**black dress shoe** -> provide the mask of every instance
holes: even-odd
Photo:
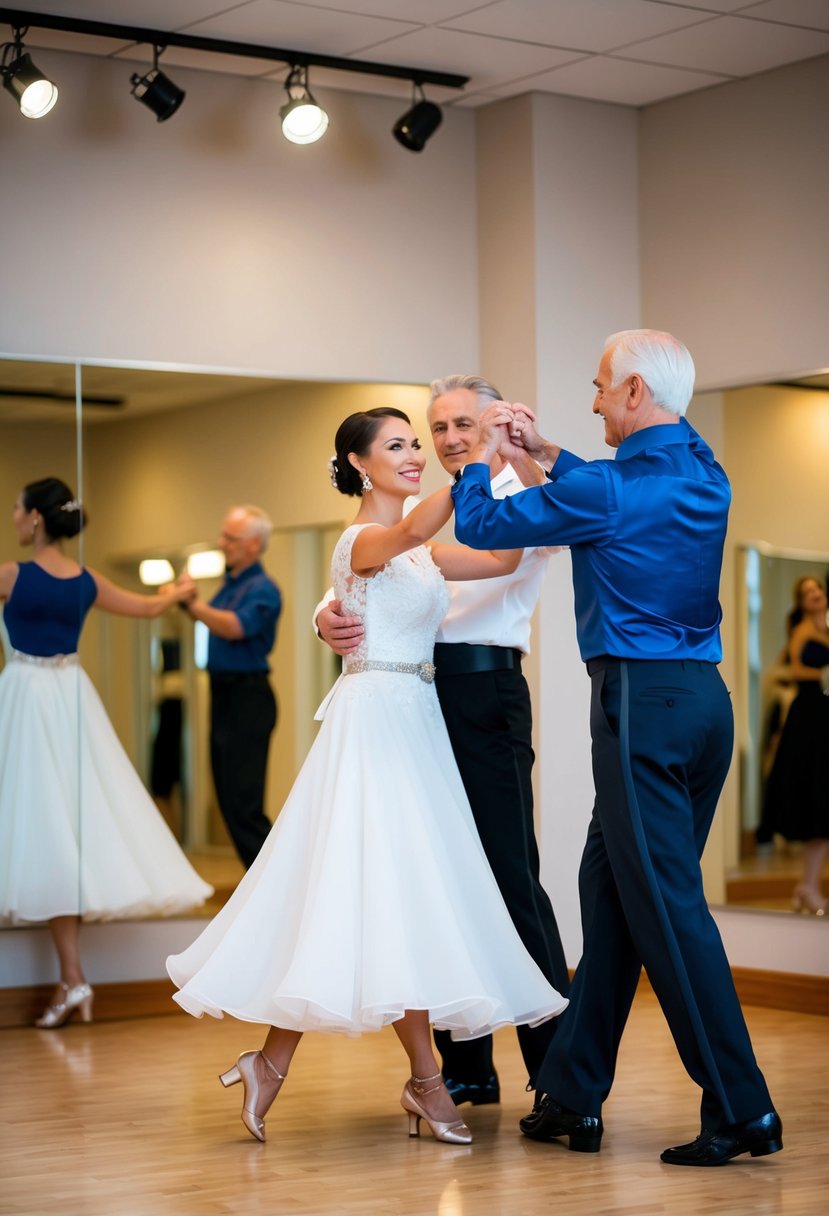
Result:
[[[580,1152],[599,1152],[604,1128],[601,1117],[588,1116],[571,1111],[558,1105],[549,1095],[541,1094],[532,1111],[518,1122],[524,1135],[537,1140],[549,1142],[558,1137],[569,1136],[569,1150]]]
[[[474,1105],[496,1104],[500,1102],[500,1089],[497,1075],[493,1073],[484,1084],[459,1081],[444,1075],[445,1086],[456,1105],[468,1102]]]
[[[691,1143],[666,1149],[661,1155],[661,1160],[667,1164],[696,1166],[715,1166],[724,1164],[739,1155],[748,1152],[753,1157],[767,1155],[782,1150],[782,1122],[774,1110],[765,1115],[739,1123],[730,1124],[714,1131],[704,1131]]]

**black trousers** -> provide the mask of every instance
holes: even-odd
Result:
[[[270,737],[277,721],[277,706],[267,673],[211,673],[211,730],[210,747],[213,778],[218,804],[229,833],[239,856],[246,867],[251,866],[272,826],[263,810],[266,770]]]
[[[704,897],[699,861],[732,757],[733,721],[729,695],[714,663],[596,660],[588,664],[592,682],[591,723],[596,800],[579,876],[584,948],[559,1029],[539,1073],[539,1087],[567,1108],[597,1117],[612,1085],[619,1045],[643,963],[687,1071],[702,1090],[702,1125],[705,1129],[758,1116],[773,1108],[767,1087],[757,1066],[721,939]]]
[[[436,651],[436,687],[451,743],[486,856],[518,933],[527,950],[554,987],[565,995],[569,986],[567,966],[551,902],[540,881],[538,852],[533,823],[531,708],[528,686],[520,668],[441,675],[439,658]],[[445,1075],[464,1083],[485,1084],[493,1072],[491,1036],[462,1043],[452,1041],[447,1031],[435,1032]],[[519,1044],[532,1083],[560,1019],[553,1019],[536,1028],[518,1027]]]

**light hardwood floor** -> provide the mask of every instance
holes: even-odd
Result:
[[[658,1159],[661,1148],[693,1138],[697,1129],[698,1092],[682,1070],[653,994],[641,992],[622,1046],[616,1085],[605,1109],[606,1132],[601,1154],[572,1154],[560,1144],[540,1145],[520,1136],[516,1124],[531,1102],[522,1089],[521,1062],[512,1030],[496,1035],[496,1054],[504,1096],[501,1107],[463,1108],[477,1139],[470,1148],[441,1145],[428,1136],[410,1141],[398,1101],[407,1068],[392,1030],[354,1040],[309,1034],[301,1044],[285,1088],[267,1117],[267,1144],[254,1142],[239,1120],[243,1088],[222,1089],[216,1077],[244,1049],[260,1045],[259,1027],[180,1014],[43,1031],[20,1029],[0,1031],[0,1215],[5,1216],[440,1216],[530,1216],[545,1211],[566,1216],[824,1216],[829,1198],[826,1148],[829,1137],[829,1085],[826,1066],[829,1024],[825,1018],[764,1009],[746,1010],[755,1048],[784,1122],[784,1151],[769,1158],[740,1159],[714,1171],[663,1166]]]

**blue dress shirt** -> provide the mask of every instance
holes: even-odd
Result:
[[[719,581],[731,494],[728,479],[707,445],[683,418],[676,424],[653,425],[631,434],[618,448],[615,459],[585,461],[563,450],[545,484],[494,502],[489,492],[490,469],[484,464],[467,465],[453,490],[456,538],[475,548],[507,548],[558,544],[571,546],[579,648],[584,660],[606,655],[627,659],[692,659],[715,662],[721,660]]]
[[[210,602],[211,607],[232,612],[239,618],[244,636],[237,640],[220,638],[211,632],[209,636],[207,670],[214,673],[267,672],[269,668],[267,657],[275,642],[277,623],[282,603],[278,587],[258,562],[244,569],[237,577],[227,572],[223,585]]]

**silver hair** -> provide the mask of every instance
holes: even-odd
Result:
[[[434,380],[430,386],[429,409],[437,398],[447,393],[460,389],[465,389],[475,393],[481,410],[491,402],[503,400],[499,391],[491,382],[480,376],[469,374],[456,374]]]
[[[260,542],[260,552],[265,553],[274,526],[270,518],[264,510],[257,506],[250,504],[239,504],[229,509],[245,513],[248,517],[245,527],[245,536],[258,538]]]
[[[683,343],[667,332],[648,329],[633,329],[612,334],[605,341],[603,353],[611,349],[610,366],[614,388],[631,375],[638,373],[650,390],[654,403],[670,413],[684,416],[693,393],[695,376],[695,369],[692,357]]]

